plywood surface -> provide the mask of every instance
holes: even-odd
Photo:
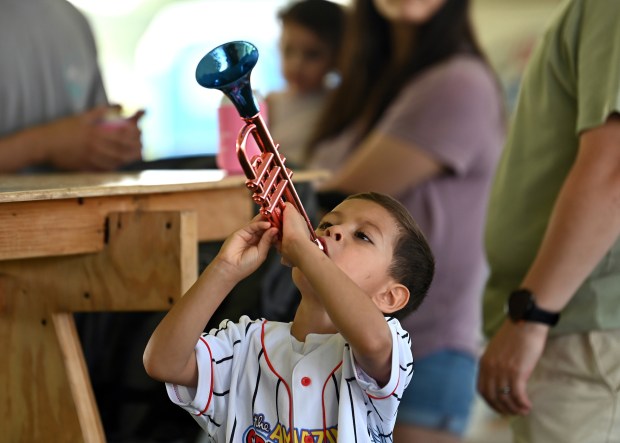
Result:
[[[152,170],[133,173],[66,173],[23,175],[0,175],[0,202],[12,202],[94,197],[115,195],[165,193],[169,192],[194,191],[208,189],[237,187],[245,183],[245,176],[237,175],[228,176],[222,170]],[[295,171],[293,181],[310,181],[321,180],[327,177],[327,171]]]

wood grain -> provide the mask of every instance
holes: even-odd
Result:
[[[0,405],[0,428],[8,441],[73,441],[104,442],[103,432],[71,313],[85,311],[167,310],[197,278],[196,217],[195,212],[146,212],[110,213],[109,240],[100,252],[62,257],[0,261],[0,334],[4,356],[0,363],[0,391],[4,394]],[[61,430],[63,437],[50,437]]]
[[[240,227],[252,217],[253,205],[246,188],[224,188],[209,190],[209,198],[205,198],[205,191],[191,191],[175,193],[68,199],[31,202],[20,202],[4,203],[0,212],[0,260],[8,259],[69,255],[101,251],[104,247],[110,221],[108,216],[111,212],[183,210],[195,212],[200,223],[197,227],[198,241],[208,241],[222,239],[234,230]]]

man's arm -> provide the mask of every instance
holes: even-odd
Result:
[[[570,300],[578,288],[601,260],[620,235],[620,115],[614,114],[602,126],[586,131],[581,135],[579,151],[575,162],[560,191],[544,237],[536,257],[522,283],[522,287],[530,289],[536,296],[536,303],[545,310],[560,311]],[[478,388],[489,404],[501,413],[516,414],[526,414],[532,406],[526,392],[526,384],[543,350],[549,328],[545,325],[524,322],[516,324],[506,319],[501,328],[489,344],[482,358]],[[502,386],[511,386],[511,396],[501,396],[497,393]]]
[[[19,171],[30,166],[44,163],[47,157],[43,143],[46,137],[45,132],[42,127],[36,126],[2,138],[0,138],[0,173],[11,173]]]
[[[256,270],[265,259],[269,249],[277,234],[277,229],[271,227],[270,222],[261,219],[257,216],[253,221],[230,236],[224,243],[219,253],[203,272],[197,281],[173,307],[156,328],[147,345],[143,359],[146,371],[152,378],[162,381],[192,387],[197,385],[198,370],[194,348],[206,325],[217,308],[238,282]]]
[[[141,159],[142,152],[141,133],[137,123],[144,113],[140,111],[115,128],[105,128],[99,124],[110,110],[116,107],[100,106],[89,111],[25,129],[0,139],[0,173],[12,173],[38,164],[50,164],[61,170],[82,171],[106,171],[115,170],[128,163]]]
[[[578,288],[615,242],[620,234],[620,115],[612,115],[603,126],[584,132],[580,138],[580,147],[576,161],[561,190],[540,249],[530,269],[524,278],[523,286],[532,289],[537,296],[537,302],[542,308],[552,311],[559,311],[565,306]]]

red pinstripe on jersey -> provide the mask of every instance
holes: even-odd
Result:
[[[386,396],[380,397],[373,396],[367,393],[368,397],[372,398],[373,399],[380,400],[388,398],[394,394],[400,383],[400,368],[398,371],[398,379],[392,392]]]
[[[212,352],[206,340],[202,337],[200,337],[200,339],[207,348],[208,352],[209,352],[209,356],[211,363],[211,367],[210,378],[211,376],[210,385],[210,391],[207,403],[204,409],[198,414],[197,415],[199,416],[204,414],[207,410],[211,402],[212,396],[213,398],[214,380],[213,361]]]
[[[323,386],[322,393],[322,399],[323,425],[325,436],[328,436],[326,418],[325,397],[325,390],[328,383],[333,374],[341,367],[343,362],[341,360],[340,363],[334,368],[325,381]]]
[[[289,435],[292,436],[294,431],[293,414],[293,404],[291,392],[290,388],[286,382],[280,374],[276,371],[271,362],[268,356],[267,350],[265,344],[265,326],[268,320],[264,320],[261,327],[261,344],[265,359],[270,369],[276,376],[284,385],[287,391],[289,399]]]

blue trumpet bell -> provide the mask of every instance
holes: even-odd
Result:
[[[256,116],[259,112],[259,107],[255,99],[250,83],[250,75],[258,60],[258,49],[251,43],[244,41],[233,41],[221,45],[208,52],[200,61],[196,69],[196,80],[202,87],[221,90],[232,102],[242,118],[250,118]]]

